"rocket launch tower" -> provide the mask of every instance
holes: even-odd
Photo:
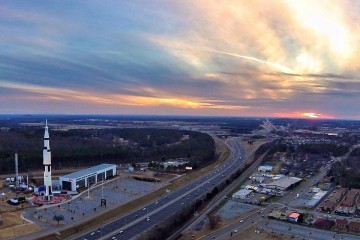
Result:
[[[45,194],[45,198],[47,201],[51,201],[53,197],[52,188],[51,169],[51,152],[49,142],[49,135],[47,123],[47,119],[46,122],[44,137],[43,159],[44,171],[44,176]]]

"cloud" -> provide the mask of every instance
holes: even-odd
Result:
[[[357,117],[358,107],[348,103],[359,100],[359,79],[360,63],[357,56],[360,49],[360,4],[352,1],[287,1],[283,0],[225,1],[221,3],[212,0],[153,2],[152,3],[124,2],[72,2],[67,4],[47,3],[6,2],[1,6],[0,25],[0,72],[2,99],[0,109],[8,109],[5,103],[10,105],[16,95],[17,109],[21,110],[21,98],[23,105],[33,103],[39,108],[51,105],[52,109],[65,111],[72,104],[88,110],[98,110],[105,106],[108,112],[119,110],[132,113],[144,113],[144,106],[156,113],[169,113],[262,116],[291,113],[313,112],[336,117]],[[39,99],[46,99],[47,105],[41,105]]]

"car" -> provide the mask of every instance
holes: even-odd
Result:
[[[213,236],[212,239],[215,239],[215,236]]]
[[[147,217],[146,221],[149,221],[150,219],[150,217]]]
[[[145,211],[146,209],[146,207],[141,210]]]
[[[119,232],[120,234],[123,233],[123,230],[120,230]]]
[[[243,221],[243,219],[238,222],[242,223]]]
[[[239,231],[236,229],[234,229],[234,233],[237,233]]]
[[[182,205],[184,205],[183,201],[181,204]]]

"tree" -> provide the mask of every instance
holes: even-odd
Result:
[[[209,227],[211,230],[216,228],[217,227],[220,220],[220,216],[216,215],[208,215],[209,223]]]
[[[58,226],[59,224],[59,222],[64,220],[64,216],[62,215],[54,215],[53,220],[58,222]]]

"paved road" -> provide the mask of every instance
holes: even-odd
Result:
[[[179,211],[185,206],[195,201],[205,195],[209,192],[222,181],[225,181],[227,176],[229,176],[237,170],[245,160],[245,150],[240,143],[240,138],[233,138],[226,141],[231,150],[230,157],[209,173],[195,180],[183,187],[169,194],[146,206],[103,226],[80,237],[76,238],[77,240],[86,239],[132,239],[154,226],[165,219],[173,215]]]

